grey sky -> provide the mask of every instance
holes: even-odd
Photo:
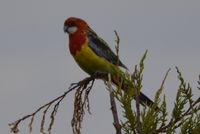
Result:
[[[149,50],[145,64],[144,79],[144,91],[151,99],[158,88],[166,70],[171,66],[172,70],[165,84],[165,93],[167,97],[168,107],[172,108],[178,82],[174,67],[179,66],[184,76],[192,85],[195,89],[197,77],[200,72],[200,64],[199,60],[200,56],[200,1],[196,0],[145,0],[101,0],[97,1],[91,0],[78,1],[72,0],[36,0],[32,1],[22,0],[0,0],[0,104],[1,108],[0,113],[0,133],[5,134],[9,134],[9,128],[7,124],[25,115],[30,113],[41,105],[62,94],[69,87],[70,83],[78,81],[87,76],[76,64],[73,59],[68,50],[68,39],[67,35],[63,33],[63,24],[65,19],[72,16],[84,18],[94,30],[106,41],[114,48],[114,42],[115,38],[113,30],[117,30],[121,38],[120,51],[120,56],[123,62],[132,70],[134,65],[138,63],[145,50]],[[112,119],[109,102],[109,96],[101,81],[96,81],[95,85],[90,95],[91,107],[92,115],[85,117],[83,128],[83,134],[91,134],[114,133],[114,129],[112,125]],[[72,133],[70,125],[73,107],[73,95],[70,95],[64,100],[56,117],[56,124],[53,129],[53,133],[66,134]],[[27,134],[27,122],[24,122],[21,128],[20,134]],[[39,133],[38,125],[38,121],[35,121],[33,134]],[[199,94],[194,95],[199,96]]]

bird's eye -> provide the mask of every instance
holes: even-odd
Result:
[[[76,25],[76,21],[71,21],[69,25],[71,26],[75,26]]]

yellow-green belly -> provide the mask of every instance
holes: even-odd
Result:
[[[101,57],[100,57],[93,52],[91,48],[89,48],[87,44],[83,44],[85,45],[82,45],[81,50],[77,52],[75,56],[74,57],[74,58],[78,64],[83,70],[89,74],[93,74],[98,71],[103,72],[107,72],[113,74],[117,74],[118,71],[119,73],[119,68],[105,59]]]

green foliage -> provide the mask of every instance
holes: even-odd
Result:
[[[147,51],[146,51],[140,62],[139,67],[135,66],[135,70],[132,75],[128,73],[126,75],[126,79],[132,82],[133,86],[129,87],[130,88],[129,92],[125,92],[119,88],[114,92],[116,97],[121,104],[123,111],[123,117],[125,118],[125,122],[121,122],[122,129],[124,134],[153,134],[164,133],[171,134],[179,132],[183,134],[187,134],[189,133],[196,134],[200,132],[200,97],[196,99],[193,98],[192,88],[189,83],[185,82],[185,81],[180,70],[176,66],[176,69],[180,83],[177,91],[176,98],[174,102],[174,107],[171,114],[167,113],[171,110],[167,110],[167,104],[165,95],[161,98],[161,94],[164,88],[164,84],[170,70],[171,69],[167,70],[167,71],[163,80],[160,87],[155,94],[154,103],[151,107],[145,106],[141,109],[137,106],[137,98],[136,100],[136,107],[133,107],[133,99],[138,97],[137,90],[139,94],[139,92],[142,88],[142,84],[144,65],[144,61],[147,55]],[[197,89],[200,90],[200,74]]]

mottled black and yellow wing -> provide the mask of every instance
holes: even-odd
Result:
[[[86,33],[88,37],[88,41],[89,39],[88,45],[95,53],[97,55],[104,58],[115,65],[117,65],[117,64],[122,67],[126,69],[129,69],[119,60],[118,62],[118,57],[116,55],[110,48],[106,42],[102,39],[98,37],[96,33],[90,28],[89,27],[87,31],[86,32]]]

